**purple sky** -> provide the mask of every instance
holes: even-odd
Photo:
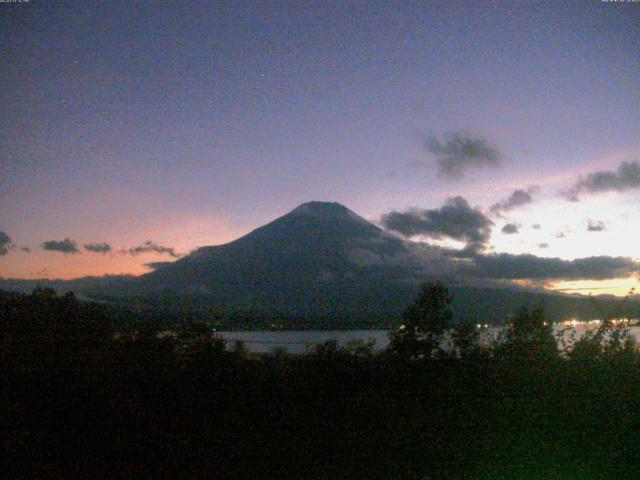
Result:
[[[0,228],[16,246],[0,257],[0,277],[57,277],[145,271],[144,262],[172,259],[165,253],[117,254],[150,241],[183,254],[198,246],[227,242],[309,200],[338,201],[373,221],[392,210],[440,208],[448,198],[460,195],[485,213],[517,189],[538,185],[533,201],[496,218],[490,246],[496,251],[573,258],[597,255],[638,256],[636,236],[640,232],[639,187],[585,191],[580,202],[570,202],[558,195],[593,171],[616,171],[622,163],[640,161],[640,3],[576,2],[328,2],[30,2],[0,4],[0,129]],[[443,145],[452,133],[484,141],[498,152],[501,164],[467,169],[461,177],[438,175],[436,154],[425,146],[433,136]],[[43,241],[74,239],[81,253],[74,255],[42,250]],[[113,252],[102,254],[84,251],[82,244],[109,242]],[[507,235],[500,232],[504,223],[519,224],[521,234]],[[604,231],[588,231],[589,220],[604,223]]]

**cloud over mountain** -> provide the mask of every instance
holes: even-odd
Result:
[[[506,281],[521,280],[550,281],[571,280],[600,280],[631,277],[640,273],[640,263],[628,257],[595,256],[568,260],[557,258],[542,257],[531,254],[485,253],[473,249],[454,250],[416,242],[415,254],[427,250],[429,254],[422,266],[422,272],[431,272],[430,264],[439,266],[434,272],[442,273],[461,284],[472,282],[490,280]],[[541,249],[547,249],[550,245],[545,242],[536,245]]]
[[[582,196],[613,191],[622,192],[633,189],[640,188],[640,164],[637,160],[632,162],[624,162],[614,171],[610,171],[604,170],[590,173],[585,177],[580,178],[572,187],[561,193],[568,201],[579,201]]]
[[[60,241],[50,240],[42,243],[42,249],[49,251],[56,251],[61,252],[67,254],[76,254],[80,253],[77,247],[77,243],[69,238],[65,238],[64,240]]]
[[[111,251],[112,250],[111,245],[105,242],[106,243],[96,243],[84,244],[84,246],[85,250],[96,253],[107,253]]]
[[[639,264],[630,258],[624,257],[594,256],[572,260],[565,260],[558,258],[546,258],[528,254],[517,255],[502,253],[487,255],[476,255],[471,263],[463,266],[459,272],[469,276],[507,280],[516,280],[520,279],[537,280],[580,280],[584,279],[599,280],[617,278],[626,278],[637,274],[640,268]]]
[[[429,210],[419,209],[413,209],[403,212],[393,211],[382,216],[381,222],[384,227],[390,230],[395,231],[409,237],[417,235],[424,235],[435,239],[439,239],[444,237],[465,242],[467,246],[484,247],[490,238],[493,222],[478,209],[471,207],[463,197],[458,196],[448,199],[443,207]]]
[[[11,243],[11,239],[5,232],[1,231],[0,232],[0,256],[5,256],[8,252],[8,247]]]
[[[488,167],[499,167],[503,161],[502,155],[497,148],[488,143],[485,139],[472,136],[464,132],[455,132],[445,135],[443,142],[432,136],[426,143],[427,150],[436,158],[439,176],[457,179],[463,177],[465,173],[471,170]]]

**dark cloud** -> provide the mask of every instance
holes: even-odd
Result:
[[[29,253],[31,252],[31,249],[28,247],[22,246],[24,247],[20,247],[20,250],[24,252]]]
[[[426,210],[414,209],[404,212],[392,212],[382,216],[381,222],[384,227],[407,236],[423,235],[438,239],[445,237],[465,242],[469,246],[480,248],[484,246],[489,239],[493,222],[479,210],[472,208],[464,198],[458,196],[447,200],[444,206],[439,209]]]
[[[640,272],[640,263],[628,257],[597,256],[568,260],[557,258],[549,258],[528,254],[484,253],[478,250],[468,249],[456,250],[423,243],[406,242],[406,251],[389,257],[377,256],[374,264],[384,264],[388,266],[403,265],[413,266],[420,275],[443,275],[452,280],[462,284],[493,281],[501,281],[528,280],[540,282],[567,280],[600,280],[618,278],[626,278],[636,275]],[[539,243],[538,248],[545,249],[550,246],[546,243]],[[371,264],[373,259],[365,258],[366,263]]]
[[[531,203],[533,200],[532,194],[536,192],[540,188],[537,186],[531,186],[526,189],[515,189],[508,198],[496,203],[490,207],[491,212],[497,215],[499,215],[504,212],[509,211],[527,204]]]
[[[540,230],[541,229],[541,225],[539,224],[536,224],[532,225],[532,228],[536,230]]]
[[[153,252],[163,254],[167,254],[175,258],[181,257],[176,253],[174,247],[167,247],[158,245],[152,241],[146,241],[143,245],[129,249],[127,252],[132,255],[137,255],[142,253]]]
[[[605,225],[604,222],[598,221],[589,220],[587,226],[587,231],[590,232],[601,232],[607,229]]]
[[[443,142],[434,137],[430,138],[426,143],[427,150],[436,157],[439,175],[451,178],[462,178],[467,171],[485,167],[498,167],[502,162],[502,156],[498,150],[484,139],[471,136],[463,132],[454,132],[446,135]]]
[[[86,250],[91,252],[100,253],[107,253],[111,251],[112,249],[109,243],[93,243],[91,244],[84,244],[85,251]]]
[[[75,254],[79,253],[76,242],[68,238],[63,239],[65,240],[60,241],[50,240],[42,243],[42,249],[49,251],[56,251],[64,253]]]
[[[8,252],[8,248],[11,243],[11,239],[5,232],[1,231],[0,232],[0,256],[5,256]]]
[[[376,242],[359,243],[348,251],[349,260],[358,266],[375,267],[382,267],[397,272],[399,276],[408,279],[423,278],[427,276],[451,276],[457,267],[456,263],[452,259],[452,250],[422,242],[404,241],[391,248],[376,248]]]
[[[561,238],[566,238],[566,233],[563,232],[559,232],[555,234],[555,237],[560,239]]]
[[[501,228],[502,233],[510,235],[513,234],[518,234],[519,232],[519,226],[513,223],[509,223],[504,225],[502,229]]]
[[[528,254],[516,255],[503,253],[488,255],[476,255],[471,262],[461,267],[461,273],[471,276],[507,280],[581,280],[585,279],[598,280],[629,277],[638,273],[640,264],[627,257],[616,257],[602,256],[582,258],[569,261],[558,258],[544,258]]]
[[[616,171],[599,171],[591,173],[586,176],[581,178],[569,189],[561,193],[567,200],[574,201],[579,201],[581,196],[612,191],[622,192],[632,189],[640,188],[640,163],[636,161],[631,162],[624,162],[618,167]]]

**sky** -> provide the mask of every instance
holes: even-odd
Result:
[[[432,241],[465,248],[471,237],[434,230],[433,221],[458,197],[491,222],[480,246],[488,254],[530,255],[568,260],[606,256],[639,259],[640,210],[640,3],[583,0],[578,2],[449,1],[383,2],[73,2],[25,0],[19,3],[0,3],[0,246],[0,278],[72,278],[81,276],[148,272],[147,263],[172,260],[201,246],[228,242],[310,200],[338,201],[368,219],[389,228],[388,215],[422,224],[422,230],[394,230],[410,239]],[[638,283],[628,272],[621,278],[556,279],[546,285],[584,292],[595,288],[619,295]]]

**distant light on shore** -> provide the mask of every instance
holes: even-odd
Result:
[[[574,327],[579,326],[583,326],[587,327],[592,326],[599,326],[604,322],[600,319],[586,320],[571,319],[559,323],[559,325],[570,326]],[[619,319],[611,319],[610,322],[613,325],[626,325],[633,326],[639,323],[638,319],[621,318]]]

